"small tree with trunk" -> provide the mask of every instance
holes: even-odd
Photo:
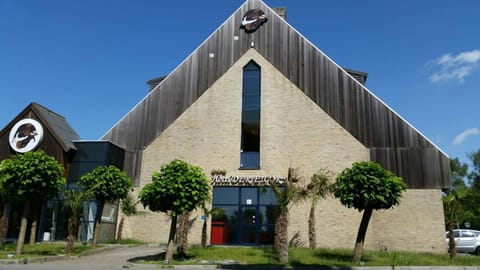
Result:
[[[203,203],[209,199],[209,193],[210,187],[207,178],[199,167],[193,166],[182,160],[175,159],[168,164],[162,166],[159,172],[152,173],[152,182],[144,186],[139,195],[140,200],[144,207],[148,207],[152,211],[158,211],[171,214],[171,223],[165,260],[171,261],[173,257],[173,243],[176,233],[177,217],[183,213],[192,211],[198,207],[201,207]]]
[[[342,204],[350,208],[354,208],[363,213],[356,240],[353,261],[359,263],[363,252],[365,238],[368,226],[373,210],[388,209],[399,204],[402,197],[402,193],[406,190],[406,184],[398,177],[378,164],[370,161],[354,163],[352,167],[343,170],[336,180],[334,194],[336,198],[339,198]]]
[[[16,248],[16,254],[19,255],[22,253],[31,208],[34,204],[39,205],[58,195],[60,190],[65,186],[64,170],[61,164],[53,157],[46,154],[40,150],[27,152],[23,154],[17,154],[8,159],[2,161],[0,172],[0,188],[3,194],[9,194],[9,198],[16,198],[16,200],[24,204],[21,220],[21,225]]]
[[[82,191],[74,189],[64,190],[64,203],[63,208],[69,213],[68,216],[67,232],[68,234],[67,236],[66,253],[72,253],[74,248],[74,244],[77,239],[78,234],[81,220],[83,215],[83,207],[85,202],[91,199],[93,195],[91,191]]]
[[[316,226],[315,213],[317,204],[320,199],[324,199],[333,192],[333,173],[325,169],[321,169],[310,178],[310,182],[307,186],[307,190],[309,195],[311,199],[310,212],[308,221],[309,229],[309,244],[311,249],[315,249],[317,247],[316,238]]]
[[[93,171],[82,176],[78,182],[79,187],[91,191],[97,202],[97,213],[95,219],[96,221],[92,245],[96,246],[98,241],[101,224],[101,218],[104,206],[106,202],[114,202],[125,198],[133,188],[133,185],[129,177],[121,170],[114,166],[110,165],[111,166],[98,166]]]
[[[278,213],[275,222],[274,247],[278,254],[280,263],[288,263],[288,249],[289,245],[288,234],[288,216],[290,208],[297,202],[306,198],[308,194],[305,189],[300,186],[300,178],[296,169],[290,168],[288,170],[288,175],[285,183],[281,184],[274,181],[270,181],[270,185],[277,201],[278,207]]]

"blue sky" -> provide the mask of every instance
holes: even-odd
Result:
[[[98,139],[148,93],[147,80],[169,73],[179,64],[245,1],[241,0],[186,1],[130,0],[84,0],[80,1],[50,0],[0,0],[0,130],[31,102],[35,101],[64,116],[83,139]],[[435,1],[325,0],[321,1],[265,0],[270,7],[283,6],[287,8],[288,22],[340,66],[363,71],[369,74],[366,86],[393,109],[452,158],[458,157],[465,161],[465,154],[480,149],[480,123],[478,112],[480,97],[480,0],[451,1],[439,0]]]

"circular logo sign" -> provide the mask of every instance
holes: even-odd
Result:
[[[9,136],[9,141],[11,148],[15,151],[20,153],[24,153],[32,150],[36,148],[41,141],[43,137],[43,128],[39,122],[33,119],[26,118],[28,119],[23,119],[16,123],[10,131]]]

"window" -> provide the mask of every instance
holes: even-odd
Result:
[[[241,141],[241,150],[240,169],[260,169],[260,67],[254,61],[250,61],[243,69],[242,105]]]

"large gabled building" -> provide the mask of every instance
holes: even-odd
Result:
[[[443,205],[441,201],[442,190],[450,187],[449,159],[442,151],[347,72],[298,32],[273,10],[260,0],[247,0],[189,56],[173,71],[161,80],[155,88],[102,137],[125,149],[124,168],[135,182],[137,192],[150,181],[152,173],[159,170],[161,165],[178,158],[202,167],[207,175],[214,169],[226,170],[226,177],[212,179],[213,193],[212,207],[220,209],[224,215],[214,217],[210,225],[210,244],[268,244],[272,241],[275,200],[260,187],[266,178],[284,178],[289,167],[295,167],[306,179],[322,167],[338,173],[355,162],[367,160],[375,161],[402,177],[409,187],[400,205],[392,209],[374,213],[366,239],[366,247],[372,249],[383,247],[396,250],[409,250],[445,252]],[[320,204],[317,211],[317,242],[329,247],[352,247],[360,220],[360,213],[346,208],[333,198],[329,198]],[[168,233],[168,215],[150,212],[145,216],[128,218],[124,228],[125,237],[161,242],[165,241]],[[298,203],[291,211],[289,233],[290,237],[297,236],[297,241],[307,243],[307,231],[308,203]],[[199,242],[203,213],[197,212],[192,215],[191,243]]]

